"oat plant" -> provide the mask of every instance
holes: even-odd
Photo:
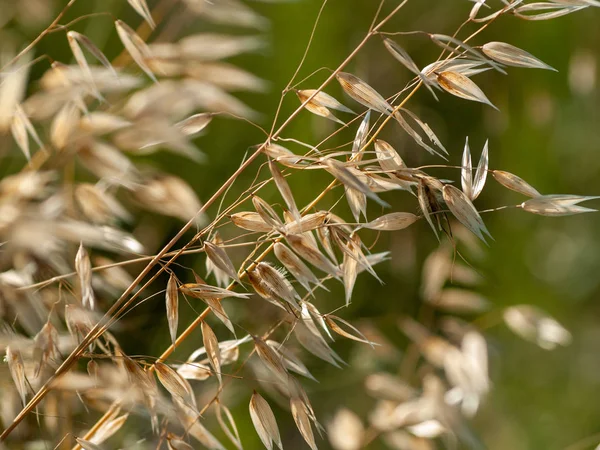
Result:
[[[517,69],[555,70],[523,48],[527,42],[484,42],[478,34],[504,15],[522,23],[552,19],[600,5],[597,0],[495,1],[455,2],[465,13],[465,21],[452,36],[422,31],[392,29],[393,19],[417,0],[380,1],[371,26],[351,52],[318,85],[315,73],[301,80],[299,75],[320,23],[317,17],[301,63],[283,91],[278,111],[254,111],[234,94],[238,91],[264,92],[269,83],[226,60],[264,49],[266,20],[241,0],[127,1],[140,20],[128,23],[104,10],[65,23],[64,16],[80,2],[71,0],[46,29],[27,45],[3,43],[0,95],[0,126],[4,156],[21,154],[22,167],[0,180],[1,297],[3,368],[1,442],[9,448],[211,448],[243,448],[251,425],[265,448],[318,448],[325,439],[337,450],[361,449],[377,440],[394,449],[483,448],[469,422],[491,389],[485,332],[492,316],[521,337],[547,349],[570,343],[570,332],[543,311],[527,304],[496,311],[474,288],[481,276],[471,255],[496,244],[483,219],[509,208],[544,216],[564,216],[594,211],[580,203],[597,197],[541,193],[516,174],[494,167],[494,145],[466,143],[462,151],[445,147],[433,128],[412,111],[411,98],[420,90],[442,103],[450,96],[496,108],[474,79],[494,70],[506,75]],[[379,279],[377,268],[389,259],[390,252],[370,245],[379,233],[402,233],[407,227],[424,227],[439,246],[424,262],[420,314],[396,321],[410,343],[396,372],[373,372],[364,379],[364,389],[377,400],[367,416],[342,407],[326,427],[312,406],[309,386],[318,381],[305,361],[309,353],[346,372],[354,370],[336,351],[337,341],[346,339],[375,353],[380,343],[374,330],[356,326],[344,318],[358,276]],[[200,171],[210,169],[210,150],[200,151],[203,131],[219,120],[235,133],[248,123],[260,128],[271,114],[264,140],[245,154],[231,155],[240,165],[203,203],[182,177],[143,165],[141,155],[168,151],[189,159]],[[120,320],[144,302],[160,303],[168,336],[161,353],[140,356],[125,353],[127,333],[119,331]],[[412,81],[390,98],[380,95],[375,84],[352,74],[353,61],[371,40],[386,48],[395,71],[411,73]],[[322,142],[304,142],[286,133],[292,120],[309,113],[337,128]],[[112,37],[122,44],[122,53],[112,59],[79,26],[103,16],[113,21]],[[522,194],[523,202],[481,212],[476,199],[490,182]],[[143,209],[185,223],[160,250],[147,223],[140,224]],[[310,192],[312,170],[327,174],[331,183],[307,204],[297,204],[294,179],[302,180]],[[408,34],[439,50],[439,57],[421,69],[402,45]],[[71,56],[64,62],[35,50],[48,35],[62,36]],[[400,152],[380,137],[383,130],[408,136],[410,144]],[[408,167],[402,152],[426,152],[427,166]],[[296,437],[285,436],[278,425],[290,416],[299,430]],[[398,195],[415,205],[408,211],[394,211],[389,202]],[[343,146],[329,146],[334,135],[350,130],[355,138]],[[204,269],[194,271],[180,260],[193,254],[205,261]],[[230,410],[231,394],[248,405],[243,415]],[[211,32],[187,33],[190,21],[206,23]],[[194,351],[174,359],[171,354],[190,340]],[[250,170],[255,177],[249,184],[238,187],[240,175]],[[180,317],[180,305],[191,304],[195,316]],[[452,171],[454,179],[439,179],[439,168]],[[296,107],[286,118],[280,112],[287,103]],[[30,74],[35,70],[44,72],[33,84]],[[330,95],[337,83],[345,95]],[[325,310],[324,296],[337,307]],[[339,282],[344,292],[331,299]],[[442,321],[433,320],[437,311],[445,314]]]

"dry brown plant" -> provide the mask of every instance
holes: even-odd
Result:
[[[127,1],[145,22],[136,30],[117,17],[114,32],[123,46],[123,53],[111,62],[95,43],[60,20],[77,0],[71,0],[53,22],[22,51],[3,55],[0,90],[0,126],[4,147],[19,149],[27,160],[21,171],[0,180],[2,350],[6,353],[2,394],[2,443],[40,442],[48,448],[119,448],[117,434],[135,415],[147,422],[142,448],[226,448],[205,423],[209,415],[233,448],[244,448],[237,423],[250,420],[266,449],[284,447],[271,402],[288,409],[306,445],[316,450],[324,429],[299,378],[315,379],[301,358],[306,351],[337,367],[347,363],[335,352],[334,336],[378,348],[376,335],[343,319],[358,275],[378,277],[375,268],[389,257],[387,252],[372,254],[363,237],[418,226],[429,227],[440,244],[423,267],[422,310],[418,318],[403,318],[397,325],[412,340],[397,374],[371,373],[364,387],[377,401],[368,421],[343,408],[327,426],[328,439],[335,450],[359,450],[378,438],[394,449],[478,447],[464,420],[476,414],[490,389],[485,324],[491,310],[515,333],[547,350],[570,342],[570,333],[545,312],[527,304],[497,311],[474,290],[481,277],[468,261],[468,252],[482,252],[493,239],[475,202],[490,179],[527,197],[521,204],[500,206],[546,216],[563,216],[593,211],[578,204],[597,197],[542,194],[516,175],[489,167],[494,151],[485,144],[475,168],[467,139],[459,166],[429,125],[408,108],[411,97],[423,87],[441,102],[446,94],[495,107],[472,78],[491,69],[505,74],[509,67],[554,70],[518,46],[502,42],[478,42],[479,33],[504,14],[525,20],[549,20],[600,4],[597,0],[501,1],[490,4],[476,0],[468,17],[453,36],[411,31],[441,48],[439,57],[421,70],[401,45],[403,33],[388,29],[390,21],[411,1],[381,2],[372,25],[355,48],[319,86],[311,86],[311,78],[297,81],[304,59],[283,91],[280,106],[299,97],[300,105],[283,121],[277,109],[266,137],[204,203],[181,177],[137,166],[129,156],[168,150],[200,163],[204,156],[193,140],[223,115],[253,123],[258,114],[231,93],[239,90],[264,91],[265,81],[225,61],[231,56],[260,50],[266,44],[260,33],[232,34],[207,33],[179,36],[168,25],[169,12],[174,8],[211,23],[261,30],[265,20],[240,0],[160,0],[152,10],[144,0]],[[125,354],[116,324],[127,312],[155,295],[163,296],[170,339],[161,354],[142,357]],[[374,38],[414,76],[407,86],[389,99],[348,70],[350,61]],[[296,116],[309,112],[356,132],[354,141],[341,148],[327,148],[328,138],[314,146],[283,135]],[[151,255],[131,229],[141,208],[186,222],[163,248]],[[32,58],[36,45],[50,33],[64,33],[76,64],[53,61],[34,92],[26,96],[29,70],[47,57]],[[393,146],[379,138],[383,129],[397,123],[416,148],[448,162],[409,168]],[[314,170],[329,173],[332,182],[307,205],[298,205],[288,180]],[[227,406],[227,389],[254,373],[247,417],[235,417]],[[180,280],[174,270],[180,255],[204,254],[207,272]],[[337,311],[319,311],[315,292],[339,281],[345,288]],[[199,329],[203,344],[183,361],[169,360],[172,352]],[[230,316],[231,310],[262,305],[252,329],[246,330]],[[257,176],[237,199],[225,199],[230,187],[251,167]],[[412,197],[418,213],[391,210],[386,200],[391,194]],[[179,308],[182,301],[205,306],[187,327],[181,330]],[[457,183],[434,176],[436,168],[456,169]],[[272,184],[283,202],[269,203],[260,194]],[[336,99],[325,91],[337,81],[349,99]],[[347,202],[353,217],[344,218],[337,214],[339,202]],[[440,326],[433,327],[432,318],[435,311],[448,314]],[[95,417],[94,426],[82,428],[76,417]],[[227,337],[212,330],[219,321],[230,332]],[[479,27],[467,37],[461,32],[468,23]],[[465,312],[479,318],[468,322],[457,317]],[[318,23],[317,18],[306,49],[308,54]],[[366,215],[370,203],[383,213]],[[86,171],[85,179],[74,176],[75,169]],[[155,27],[162,39],[149,39]],[[133,275],[128,267],[144,266]]]

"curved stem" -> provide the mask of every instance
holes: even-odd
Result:
[[[143,290],[168,268],[170,264],[182,254],[193,241],[177,251],[173,257],[159,268],[153,277],[136,292],[133,291],[175,244],[194,226],[196,217],[206,211],[262,153],[272,139],[278,137],[283,130],[293,121],[309,102],[333,80],[359,52],[373,35],[391,19],[409,0],[404,0],[398,5],[367,34],[355,48],[330,76],[324,81],[318,89],[298,107],[268,139],[256,149],[254,153],[236,170],[199,210],[195,217],[189,220],[180,230],[146,266],[94,327],[89,332],[81,342],[69,355],[14,419],[0,435],[0,442],[4,441],[29,412],[31,412],[48,393],[51,385],[56,379],[71,369],[80,356],[91,343],[105,332],[117,319],[137,298]],[[76,0],[71,0],[71,4]]]
[[[49,34],[62,18],[69,8],[74,4],[76,0],[70,0],[67,4],[56,17],[50,25],[45,29],[30,43],[13,58],[8,63],[4,65],[0,71],[4,71],[5,70],[19,60],[23,56],[27,53],[32,49],[48,34]]]

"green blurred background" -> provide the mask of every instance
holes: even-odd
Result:
[[[528,302],[543,308],[573,332],[572,345],[547,352],[515,336],[500,324],[485,331],[490,347],[491,394],[473,422],[474,431],[489,449],[561,449],[583,438],[600,432],[600,215],[584,215],[561,218],[540,217],[509,209],[483,216],[495,240],[473,264],[487,279],[479,291],[499,308]],[[432,126],[451,154],[449,163],[458,165],[467,135],[476,161],[485,141],[489,138],[490,168],[507,170],[524,178],[542,193],[600,194],[600,100],[598,60],[600,53],[600,11],[592,8],[551,21],[527,22],[506,16],[495,22],[472,42],[504,41],[527,50],[555,68],[558,72],[509,68],[507,77],[491,70],[474,79],[500,111],[442,94],[438,104],[423,89],[406,105]],[[408,230],[382,235],[375,249],[392,251],[392,260],[377,267],[385,285],[364,274],[359,277],[351,307],[338,313],[353,324],[371,318],[394,348],[383,358],[375,357],[371,350],[339,341],[334,347],[350,364],[351,369],[339,370],[308,356],[309,367],[321,383],[303,382],[322,421],[326,423],[340,405],[350,408],[365,420],[373,402],[362,391],[364,375],[376,369],[396,372],[407,341],[394,324],[401,314],[415,315],[420,305],[419,288],[423,260],[436,246],[436,239],[423,221]],[[270,46],[262,54],[233,57],[232,61],[270,82],[267,94],[239,94],[240,98],[261,114],[260,125],[269,128],[283,89],[298,65],[322,1],[300,0],[293,2],[270,3],[250,2],[250,6],[271,22],[265,33]],[[188,180],[202,199],[207,199],[238,166],[248,149],[265,139],[261,132],[246,123],[217,118],[197,143],[210,157],[206,165],[199,166],[167,153],[141,159]],[[328,0],[299,79],[322,67],[333,69],[351,52],[369,27],[379,2],[374,0]],[[465,0],[411,0],[385,28],[388,32],[418,30],[451,35],[467,16],[472,4]],[[374,38],[346,68],[388,96],[402,89],[412,75],[386,52],[378,38]],[[163,349],[168,336],[160,298],[142,305],[135,316],[123,319],[120,331],[129,335],[124,345],[129,353],[155,355]],[[228,388],[227,396],[247,449],[260,446],[247,414],[250,381],[241,381]],[[314,145],[337,128],[334,123],[303,111],[282,134]],[[72,26],[101,45],[108,57],[115,57],[121,50],[109,16],[99,16]],[[124,0],[87,0],[76,3],[63,22],[86,13],[106,11],[134,26],[141,22]],[[382,137],[394,145],[409,166],[441,163],[408,140],[405,133],[395,124],[389,124]],[[327,174],[314,172],[295,175],[290,180],[298,205],[308,204],[331,179]],[[422,68],[436,58],[440,50],[424,36],[400,36],[396,39]],[[524,198],[490,180],[476,205],[481,209],[520,203]],[[71,61],[64,33],[53,33],[39,44],[37,54],[44,53],[61,62]],[[286,448],[305,448],[288,413],[277,410]],[[342,290],[336,284],[330,293],[319,293],[315,302],[322,311],[332,310],[342,303]],[[417,211],[416,202],[403,192],[385,195],[395,211]],[[149,215],[149,219],[167,242],[181,224]],[[255,172],[249,169],[226,197],[232,199],[252,182]],[[16,21],[12,25],[29,41],[44,27],[35,24],[24,27]],[[201,342],[199,333],[175,353],[174,359],[186,357]],[[292,93],[283,102],[279,123],[300,104]],[[236,311],[233,302],[226,306],[236,320],[252,323],[252,310]],[[328,141],[328,148],[352,141],[355,127]],[[299,87],[316,88],[330,72],[320,71]],[[187,257],[180,262],[203,273],[204,259]],[[204,30],[208,28],[201,20],[188,23],[182,33]],[[325,91],[343,100],[341,88],[334,82]],[[458,172],[439,170],[431,173],[458,180]],[[275,191],[267,188],[263,197],[269,201],[280,201]],[[344,103],[361,112],[364,108],[345,97]],[[339,198],[339,189],[324,202],[330,204]],[[600,437],[579,448],[594,448]],[[226,331],[215,323],[218,336],[226,336]],[[370,219],[380,212],[369,204]],[[369,448],[385,448],[376,439]],[[388,0],[384,12],[399,2]],[[342,216],[351,217],[345,206],[341,205]],[[192,310],[182,321],[192,322]],[[327,448],[327,441],[319,441],[319,448]],[[475,29],[468,25],[461,36]]]

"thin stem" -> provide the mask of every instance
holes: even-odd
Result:
[[[49,34],[62,18],[69,8],[74,4],[76,0],[70,0],[67,4],[56,17],[50,25],[45,29],[28,45],[6,64],[5,64],[0,71],[4,71],[32,49],[48,34]]]
[[[206,211],[262,153],[271,140],[267,139],[229,178],[200,209],[197,214],[184,225],[180,230],[146,266],[105,314],[44,384],[1,434],[0,441],[4,441],[29,412],[34,409],[50,390],[51,384],[59,377],[70,369],[89,345],[106,331],[118,318],[137,298],[142,291],[168,268],[187,248],[193,241],[187,244],[180,250],[165,264],[159,268],[154,276],[136,292],[132,295],[135,288],[150,272],[156,265],[195,223],[195,218]],[[391,19],[409,0],[404,0],[397,6],[369,32],[330,76],[323,82],[319,88],[296,109],[272,135],[271,139],[276,137],[294,120],[307,104],[333,80],[359,52],[373,35]],[[72,0],[68,3],[72,4],[76,0]]]
[[[310,36],[303,55],[300,62],[291,78],[283,90],[272,124],[271,133],[272,134],[276,126],[277,120],[286,95],[289,92],[290,88],[301,69],[306,59],[314,38],[318,24],[319,24],[321,16],[323,12],[328,0],[324,0],[318,12],[317,17],[312,28]]]

